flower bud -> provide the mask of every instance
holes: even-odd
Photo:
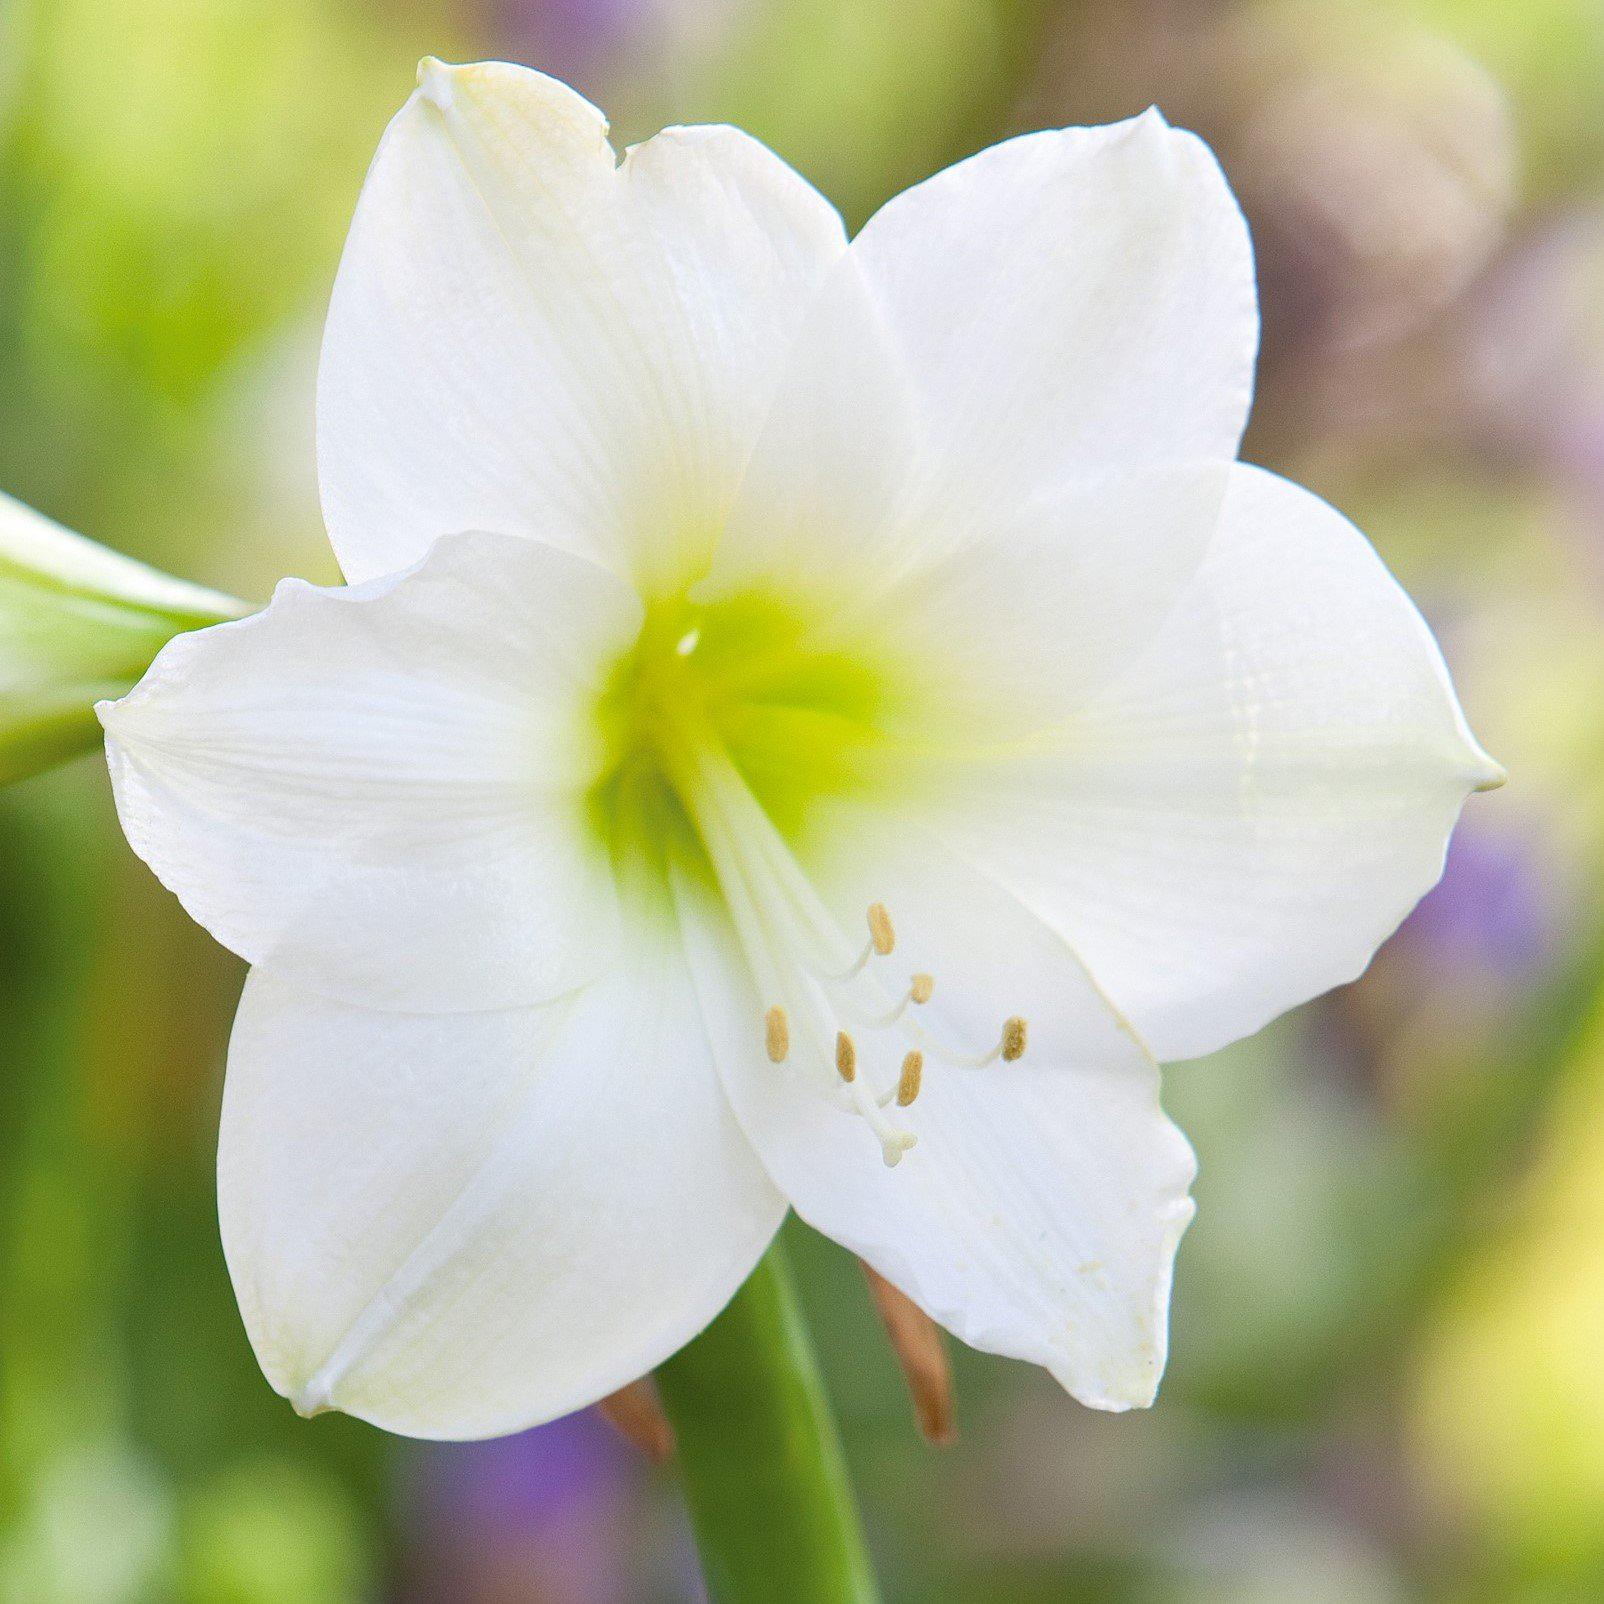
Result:
[[[176,634],[241,616],[251,610],[244,602],[170,577],[72,533],[25,506],[0,493],[0,782],[20,779],[97,745],[101,732],[93,709],[97,699],[121,697],[141,677],[162,645]]]

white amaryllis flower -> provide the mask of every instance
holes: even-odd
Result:
[[[241,1308],[267,1377],[304,1412],[336,1407],[405,1433],[459,1437],[512,1430],[588,1403],[646,1371],[702,1328],[755,1265],[790,1204],[972,1345],[1041,1363],[1087,1404],[1146,1404],[1162,1371],[1172,1254],[1191,1212],[1192,1151],[1160,1110],[1157,1061],[1203,1055],[1358,971],[1438,872],[1462,800],[1500,775],[1469,734],[1430,633],[1358,532],[1311,494],[1234,460],[1249,402],[1257,323],[1248,234],[1208,149],[1158,117],[1012,139],[895,198],[850,245],[832,207],[766,149],[730,127],[674,128],[616,158],[601,113],[558,82],[512,66],[430,63],[384,140],[363,192],[331,307],[319,387],[319,446],[326,517],[348,588],[283,584],[264,613],[174,640],[133,693],[100,709],[128,839],[201,923],[253,964],[231,1046],[220,1151],[221,1229]]]

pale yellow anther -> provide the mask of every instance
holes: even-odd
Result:
[[[882,957],[894,951],[895,933],[889,913],[884,904],[877,902],[870,905],[867,912],[867,921],[874,952]]]
[[[842,1080],[847,1083],[853,1082],[857,1076],[855,1044],[846,1032],[837,1032],[836,1040],[835,1061],[837,1070]]]
[[[1010,1016],[1003,1025],[1001,1044],[1001,1056],[1004,1062],[1014,1062],[1023,1056],[1027,1045],[1027,1022],[1022,1016]]]
[[[902,1064],[897,1090],[896,1101],[899,1106],[906,1107],[914,1103],[920,1091],[922,1080],[923,1054],[916,1049],[907,1053]]]
[[[765,1038],[767,1053],[770,1061],[777,1064],[786,1060],[789,1050],[789,1035],[788,1020],[784,1009],[778,1006],[771,1006],[765,1016]]]
[[[917,1005],[924,1005],[929,1001],[933,993],[934,979],[932,975],[923,972],[914,974],[911,978],[910,991],[910,1000]]]

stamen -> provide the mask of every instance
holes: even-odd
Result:
[[[767,1054],[771,1062],[778,1064],[784,1062],[789,1052],[789,1023],[784,1009],[778,1006],[771,1006],[765,1016],[765,1037]]]
[[[889,1123],[881,1113],[878,1101],[857,1075],[856,1049],[851,1037],[845,1031],[836,1033],[836,1068],[847,1088],[847,1096],[851,1107],[867,1121],[881,1145],[883,1160],[887,1167],[896,1167],[904,1153],[916,1145],[917,1139],[911,1132],[899,1129]]]
[[[892,953],[896,936],[886,905],[876,902],[867,908],[868,940],[853,964],[835,973],[819,966],[817,954],[839,952],[844,935],[799,868],[788,847],[720,746],[689,742],[682,775],[672,776],[705,845],[760,995],[782,998],[795,1015],[810,1061],[829,1061],[829,1033],[834,1027],[837,1085],[832,1100],[862,1116],[879,1141],[886,1166],[895,1166],[918,1139],[911,1132],[893,1125],[882,1110],[901,1095],[905,1107],[918,1096],[925,1057],[974,1068],[1023,1055],[1026,1043],[1026,1021],[1014,1015],[1006,1021],[996,1045],[980,1058],[957,1056],[907,1018],[901,1029],[914,1045],[895,1084],[879,1093],[859,1071],[854,1039],[838,1026],[843,1007],[857,1020],[846,986],[864,972],[872,958]],[[893,1018],[932,998],[934,979],[924,972],[913,975]],[[765,1044],[789,1051],[790,1019],[776,1006],[765,1013]],[[883,1009],[886,992],[875,977],[863,983]]]
[[[886,956],[894,950],[895,933],[889,913],[884,904],[876,902],[866,911],[870,936],[854,961],[843,970],[831,972],[815,970],[821,978],[834,983],[844,983],[852,980],[862,973],[872,956]]]
[[[927,1052],[940,1061],[963,1069],[979,1069],[988,1067],[999,1060],[1012,1063],[1022,1057],[1026,1049],[1028,1028],[1026,1019],[1016,1015],[1005,1020],[997,1043],[986,1053],[976,1056],[957,1054],[923,1036]]]
[[[896,1093],[897,1106],[906,1107],[912,1105],[920,1093],[922,1080],[923,1054],[916,1049],[907,1053],[903,1061]]]
[[[912,976],[909,989],[898,1002],[887,1011],[872,1018],[858,1016],[861,1022],[874,1029],[884,1028],[894,1024],[900,1019],[910,1004],[922,1005],[928,1002],[933,993],[934,980],[932,976],[922,973]]]
[[[856,1078],[856,1049],[851,1037],[845,1031],[837,1031],[835,1048],[835,1066],[842,1080],[850,1085]]]
[[[1022,1016],[1010,1016],[1004,1023],[1000,1049],[1003,1062],[1015,1062],[1024,1055],[1027,1043],[1027,1022]]]

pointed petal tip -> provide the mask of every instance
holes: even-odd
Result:
[[[1485,753],[1479,753],[1477,762],[1473,770],[1473,790],[1478,793],[1494,791],[1501,788],[1508,781],[1508,773],[1506,769]]]
[[[1187,130],[1175,128],[1158,105],[1152,104],[1141,112],[1108,127],[1125,141],[1148,145],[1156,155],[1166,150],[1173,135],[1187,135]]]
[[[449,109],[454,98],[453,79],[458,69],[433,56],[425,56],[419,60],[416,79],[418,89],[424,98],[442,110]]]
[[[1156,1404],[1159,1389],[1157,1379],[1149,1386],[1132,1387],[1128,1392],[1117,1392],[1105,1397],[1084,1399],[1085,1404],[1104,1413],[1119,1414],[1150,1409]]]
[[[142,715],[149,705],[151,692],[142,679],[120,697],[102,699],[93,704],[93,710],[108,741],[115,741],[125,748],[131,748],[140,744],[143,729],[148,727]]]
[[[419,60],[416,76],[418,96],[443,114],[472,116],[480,96],[504,99],[515,113],[528,117],[531,104],[527,97],[534,95],[538,114],[554,119],[554,125],[577,130],[583,139],[608,148],[609,123],[605,113],[562,80],[536,69],[494,59],[452,64],[432,55]]]
[[[323,1414],[334,1412],[335,1408],[327,1388],[318,1377],[314,1377],[300,1387],[284,1394],[298,1416],[309,1420]]]
[[[1087,1385],[1086,1378],[1067,1366],[1047,1365],[1049,1372],[1062,1388],[1082,1406],[1099,1412],[1116,1414],[1151,1408],[1157,1400],[1165,1362],[1161,1357],[1156,1367],[1135,1373],[1106,1378],[1101,1387]]]
[[[1508,781],[1508,772],[1483,746],[1471,730],[1456,702],[1454,708],[1458,737],[1458,777],[1471,793],[1487,792],[1501,788]]]

